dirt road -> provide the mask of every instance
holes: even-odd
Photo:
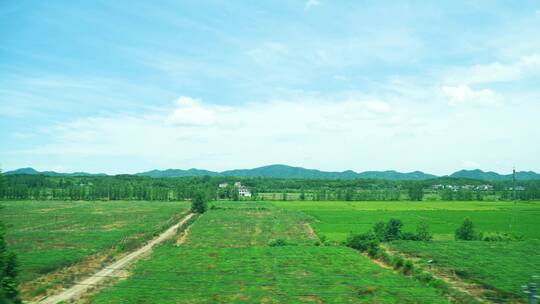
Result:
[[[102,283],[108,278],[113,276],[124,268],[138,259],[145,254],[150,252],[154,246],[170,238],[175,235],[177,228],[190,219],[195,214],[191,213],[186,216],[178,223],[169,228],[164,232],[144,246],[129,254],[115,262],[105,267],[91,276],[83,280],[78,282],[73,286],[56,295],[50,296],[38,302],[41,304],[53,304],[65,301],[67,302],[74,299],[81,297],[84,293]]]

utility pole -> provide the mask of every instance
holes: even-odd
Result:
[[[532,280],[527,284],[529,285],[524,285],[522,286],[523,290],[524,293],[528,295],[528,303],[531,304],[537,304],[537,300],[540,299],[540,296],[536,294],[537,290],[537,285],[536,281],[538,280],[538,276],[534,275],[536,276],[532,276]]]

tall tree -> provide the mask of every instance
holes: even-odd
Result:
[[[17,275],[17,265],[16,258],[14,254],[8,250],[4,235],[5,234],[5,230],[2,224],[0,222],[0,304],[15,304],[22,303],[20,299],[18,290],[16,277]]]
[[[192,199],[192,206],[191,208],[193,213],[200,213],[200,214],[204,213],[207,209],[207,201],[206,197],[202,193],[198,192],[196,193],[195,193]]]

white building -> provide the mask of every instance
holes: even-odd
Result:
[[[251,197],[252,195],[250,191],[247,187],[241,185],[241,182],[238,181],[234,183],[234,185],[238,190],[239,196],[244,197]]]
[[[238,189],[239,193],[240,196],[245,197],[251,197],[252,195],[248,188],[244,186],[240,186]]]

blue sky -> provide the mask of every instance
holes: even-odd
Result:
[[[509,172],[514,164],[518,169],[540,171],[540,21],[540,4],[536,1],[415,1],[408,2],[299,0],[295,1],[161,1],[158,6],[145,1],[1,1],[0,8],[0,163],[3,170],[30,166],[43,170],[131,173],[156,168],[199,168],[222,170],[280,163],[329,170],[420,170],[444,175],[464,167]]]

